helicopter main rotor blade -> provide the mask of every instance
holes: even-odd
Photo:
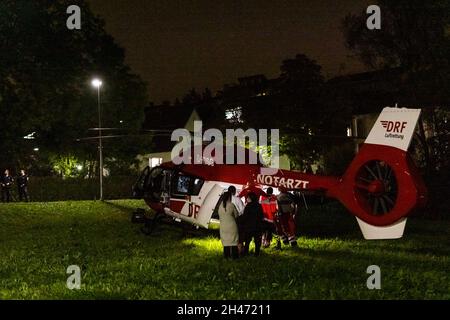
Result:
[[[100,128],[96,127],[94,128],[88,128],[88,131],[110,131],[115,130],[126,131],[145,132],[155,132],[166,133],[173,132],[173,130],[161,130],[157,129],[153,130],[135,130],[124,128]]]
[[[160,133],[162,134],[146,134],[126,135],[115,135],[99,136],[91,137],[79,138],[75,140],[79,142],[81,141],[84,141],[97,140],[101,138],[104,139],[123,138],[141,137],[144,136],[169,136],[171,135]]]

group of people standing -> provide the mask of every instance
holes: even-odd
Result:
[[[231,258],[235,259],[249,254],[249,247],[252,240],[255,245],[255,257],[260,254],[261,246],[270,247],[274,232],[277,237],[277,248],[281,250],[281,241],[286,245],[297,246],[296,237],[295,213],[296,205],[293,196],[286,190],[281,188],[278,196],[273,195],[273,189],[269,187],[266,192],[248,191],[245,193],[246,205],[242,202],[241,198],[236,195],[236,188],[231,185],[222,197],[218,212],[220,221],[220,235],[224,250],[224,254],[225,258]]]
[[[12,202],[12,195],[11,191],[15,180],[10,174],[10,170],[6,169],[0,179],[1,191],[1,196],[2,202]],[[26,170],[20,170],[20,174],[17,178],[17,184],[19,197],[19,201],[29,201],[28,188],[28,184],[29,178],[25,171]]]

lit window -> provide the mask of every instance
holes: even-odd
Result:
[[[36,132],[33,132],[23,137],[23,139],[30,140],[34,140],[35,138],[35,136]]]
[[[352,131],[351,127],[347,127],[347,137],[351,137],[352,135]]]
[[[151,168],[161,165],[163,159],[161,158],[151,158],[150,157],[149,162]]]
[[[225,117],[228,122],[233,123],[243,123],[242,116],[242,108],[240,107],[234,107],[227,109],[225,112]]]

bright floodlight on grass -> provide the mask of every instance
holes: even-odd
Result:
[[[96,78],[94,79],[93,79],[91,83],[93,87],[98,88],[102,85],[102,81],[100,79]]]

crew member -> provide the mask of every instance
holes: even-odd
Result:
[[[27,202],[29,201],[28,190],[28,184],[29,178],[27,174],[26,176],[25,170],[21,170],[20,173],[20,174],[17,178],[17,183],[19,196],[19,200],[21,201],[23,200]]]
[[[246,199],[248,199],[248,194],[251,193],[255,193],[258,197],[263,196],[267,195],[266,194],[262,189],[260,185],[255,184],[252,182],[248,182],[242,189],[239,195],[239,197],[243,197]]]
[[[262,244],[265,248],[269,247],[272,240],[272,235],[275,230],[276,216],[277,210],[278,212],[277,205],[277,198],[273,194],[273,188],[269,187],[266,191],[266,195],[262,195],[260,199],[264,215],[264,228],[262,238]]]
[[[281,228],[280,233],[281,239],[285,245],[289,244],[293,247],[297,246],[296,235],[296,227],[294,218],[295,210],[295,201],[294,196],[288,193],[287,189],[283,187],[279,187],[280,193],[277,197],[278,211],[277,216],[278,214],[279,223]]]
[[[235,207],[238,213],[238,217],[242,215],[244,211],[245,207],[240,197],[236,196],[237,191],[235,186],[231,185],[230,187],[229,185],[228,191],[231,196],[231,202]],[[244,236],[242,228],[239,224],[239,219],[237,219],[239,235],[238,243],[237,248],[238,248],[238,252],[240,255],[243,254],[243,248],[244,250],[243,244],[244,240]]]
[[[1,188],[2,202],[10,202],[11,200],[11,188],[14,181],[14,179],[10,176],[9,172],[10,171],[6,169],[3,176],[1,180]]]
[[[243,254],[248,256],[250,243],[253,240],[255,244],[255,256],[259,256],[260,252],[261,242],[261,238],[263,227],[263,222],[264,214],[261,206],[258,201],[258,197],[255,193],[251,192],[247,195],[247,204],[241,217],[239,217],[241,227],[243,231],[244,237],[244,245]]]

